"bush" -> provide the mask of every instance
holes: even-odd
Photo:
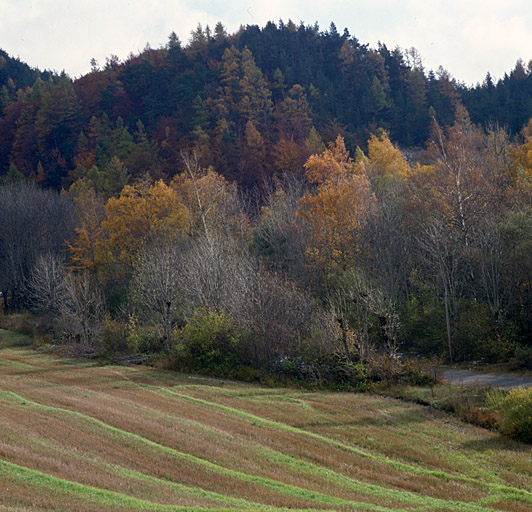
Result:
[[[532,347],[518,346],[514,352],[513,362],[516,367],[520,369],[532,369]]]
[[[425,367],[421,361],[414,359],[407,359],[401,363],[401,368],[399,374],[399,381],[408,384],[420,386],[426,386],[434,384],[436,380],[435,375],[431,374],[429,370]]]
[[[235,327],[233,319],[221,313],[204,310],[200,310],[193,315],[178,334],[182,341],[181,345],[177,350],[178,359],[187,366],[198,369],[206,370],[229,369],[238,363],[237,349],[240,341],[240,335]]]
[[[339,359],[334,368],[334,375],[336,383],[361,391],[366,390],[368,383],[368,369],[363,363],[356,363],[343,359]]]
[[[142,326],[134,315],[131,315],[125,330],[125,340],[127,348],[131,352],[139,354],[154,354],[162,351],[164,347],[163,346],[162,337],[155,327],[149,326]]]
[[[440,356],[446,354],[446,341],[444,336],[445,330],[445,320],[442,306],[435,300],[428,297],[423,297],[421,301],[412,296],[403,306],[400,317],[402,322],[399,334],[399,343],[403,350],[411,354],[428,357],[436,355]]]
[[[239,366],[229,372],[228,376],[229,378],[246,382],[252,382],[265,384],[268,380],[268,376],[264,374],[259,370],[248,366]]]
[[[31,337],[35,336],[40,329],[39,321],[35,318],[19,314],[15,314],[13,315],[2,315],[0,318],[0,328],[20,333]]]
[[[104,326],[102,336],[102,352],[106,355],[113,355],[119,353],[123,353],[128,351],[127,327],[123,324],[115,321],[108,317],[104,323]]]
[[[433,384],[435,379],[423,366],[422,362],[418,360],[410,358],[403,360],[400,358],[395,358],[385,355],[374,355],[368,359],[368,370],[370,379],[376,382],[380,382],[386,385],[398,384],[399,383],[423,386]]]
[[[528,443],[532,443],[532,388],[520,388],[511,389],[506,396],[500,400],[497,407],[499,427],[502,434],[506,435],[516,440]]]

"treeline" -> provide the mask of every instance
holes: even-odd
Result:
[[[355,385],[390,374],[417,374],[399,355],[439,356],[451,360],[517,360],[532,367],[532,123],[528,122],[530,69],[522,64],[495,85],[488,76],[484,84],[470,90],[458,84],[444,71],[426,74],[417,52],[362,46],[349,33],[281,23],[247,27],[230,36],[219,23],[214,30],[198,28],[184,47],[173,34],[164,48],[146,50],[122,63],[113,57],[77,81],[63,75],[42,74],[0,54],[0,287],[5,311],[29,309],[41,314],[49,336],[83,352],[137,358],[160,353],[175,366],[226,375],[275,373],[291,378]]]
[[[286,174],[264,184],[260,196],[244,192],[208,166],[194,153],[181,153],[178,172],[169,182],[148,176],[135,181],[117,157],[110,162],[113,172],[94,172],[76,180],[68,192],[56,193],[23,181],[0,188],[0,285],[6,309],[30,308],[42,315],[52,336],[83,351],[134,356],[162,353],[177,366],[235,376],[263,372],[322,382],[351,383],[412,370],[399,363],[401,355],[439,356],[449,360],[501,361],[516,358],[529,365],[532,354],[532,125],[524,127],[524,144],[512,143],[507,132],[495,126],[486,131],[474,125],[463,107],[455,112],[456,121],[447,129],[433,122],[430,141],[419,162],[411,164],[383,130],[368,138],[367,151],[350,154],[341,135],[326,146],[316,137],[316,151],[305,162],[302,175]]]
[[[67,188],[80,177],[108,172],[115,156],[136,180],[146,174],[167,180],[173,179],[181,151],[198,154],[204,167],[212,166],[225,178],[250,188],[276,175],[298,172],[308,157],[316,151],[318,136],[330,143],[341,133],[350,152],[364,145],[377,128],[387,129],[391,139],[405,147],[424,147],[433,117],[444,128],[452,125],[456,108],[462,103],[468,108],[475,123],[486,125],[490,120],[508,128],[514,136],[532,115],[530,69],[519,62],[513,72],[495,84],[488,75],[484,84],[470,90],[458,83],[443,69],[427,72],[417,51],[389,50],[384,44],[373,50],[345,31],[340,34],[333,24],[324,32],[317,26],[296,25],[289,21],[242,28],[234,34],[228,34],[219,22],[214,29],[198,27],[186,46],[172,33],[165,47],[145,50],[123,62],[111,56],[102,67],[94,61],[91,73],[73,81],[66,75],[40,73],[2,53],[0,57],[0,175],[7,182],[23,177],[47,188]]]

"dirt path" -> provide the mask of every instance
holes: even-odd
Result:
[[[532,377],[527,377],[515,375],[487,373],[467,370],[449,369],[442,369],[439,375],[444,382],[449,384],[467,386],[496,387],[496,388],[509,389],[517,387],[532,387]]]

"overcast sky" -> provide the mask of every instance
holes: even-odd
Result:
[[[330,2],[313,0],[129,0],[0,0],[0,48],[34,67],[59,71],[64,70],[73,78],[89,72],[92,57],[103,65],[106,58],[113,54],[124,60],[131,52],[138,53],[149,43],[154,48],[166,44],[168,36],[174,30],[183,43],[187,43],[191,32],[198,24],[214,26],[220,20],[231,34],[241,25],[256,24],[262,27],[269,21],[288,20],[313,25],[317,21],[321,30],[327,30],[332,20],[340,33],[345,28],[362,43],[375,47],[380,40],[391,49],[397,46],[404,48],[415,47],[423,57],[425,68],[435,70],[441,65],[457,80],[472,85],[483,81],[488,70],[496,80],[513,68],[519,57],[527,63],[532,59],[532,2],[525,0],[335,0]]]

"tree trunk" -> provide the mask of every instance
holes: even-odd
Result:
[[[167,302],[166,304],[167,308],[166,313],[166,320],[165,331],[166,329],[165,338],[165,346],[168,351],[171,347],[172,332],[171,317],[171,302]]]
[[[446,320],[447,336],[448,345],[449,357],[451,364],[453,360],[452,345],[451,329],[450,318],[450,312],[449,295],[447,286],[445,286],[444,295],[444,300]]]

